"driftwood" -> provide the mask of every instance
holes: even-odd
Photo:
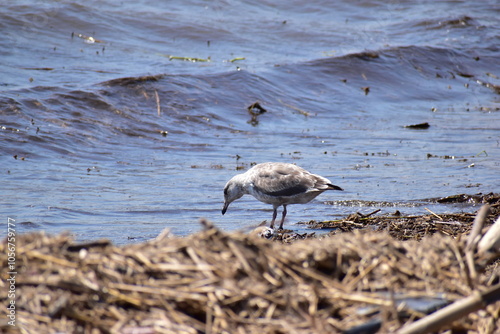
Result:
[[[489,252],[494,253],[498,253],[500,249],[500,216],[495,223],[487,232],[484,236],[478,243],[478,252],[481,256]]]

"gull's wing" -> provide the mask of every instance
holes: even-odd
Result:
[[[265,163],[254,166],[250,171],[252,181],[256,190],[266,195],[273,196],[292,196],[308,192],[308,191],[327,190],[329,181],[319,176],[310,173],[300,167],[291,164],[279,163]]]

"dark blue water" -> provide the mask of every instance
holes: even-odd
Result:
[[[496,1],[436,2],[432,1],[385,3],[376,1],[344,2],[317,1],[276,4],[266,2],[194,1],[161,4],[153,1],[116,2],[74,2],[18,1],[3,6],[0,15],[0,155],[1,195],[0,219],[15,218],[20,233],[42,230],[52,233],[68,231],[81,240],[108,238],[119,244],[150,239],[168,226],[175,234],[184,235],[199,230],[198,219],[206,217],[225,230],[248,229],[271,217],[270,207],[248,196],[234,203],[225,216],[221,216],[222,189],[227,179],[259,162],[274,161],[291,162],[329,178],[346,191],[326,193],[307,205],[290,206],[286,225],[299,231],[298,221],[337,219],[355,211],[370,212],[379,207],[387,214],[397,209],[406,214],[425,213],[425,206],[439,213],[473,209],[472,204],[450,205],[431,203],[422,200],[461,193],[499,192],[500,186],[500,8]],[[247,107],[257,101],[268,111],[252,119]],[[428,122],[428,129],[416,130],[404,126]]]

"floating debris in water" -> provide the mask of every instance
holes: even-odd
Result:
[[[179,60],[191,62],[209,62],[211,61],[211,57],[205,58],[188,57],[174,56],[170,55],[168,56],[169,60]]]
[[[232,63],[238,61],[246,60],[246,58],[244,57],[236,57],[228,61]]]
[[[77,38],[83,39],[85,43],[90,44],[99,43],[103,43],[104,41],[96,39],[95,38],[91,36],[87,36],[83,34],[76,34],[73,32],[72,31],[71,38],[74,38],[74,36],[79,37]]]
[[[267,112],[267,110],[261,106],[259,102],[255,102],[246,108],[247,109],[251,116],[250,122],[249,120],[248,123],[254,126],[258,125],[259,121],[258,123],[257,116],[258,116],[266,112]]]

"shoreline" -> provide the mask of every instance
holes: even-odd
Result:
[[[0,309],[0,329],[6,333],[17,333],[20,326],[27,332],[96,333],[204,333],[235,332],[359,333],[365,330],[391,332],[402,329],[434,310],[495,288],[498,283],[498,270],[500,251],[482,252],[473,235],[483,236],[496,218],[500,226],[500,198],[490,195],[489,215],[463,214],[459,217],[430,214],[404,227],[425,225],[420,239],[392,236],[395,226],[401,226],[395,218],[352,215],[340,224],[351,231],[338,230],[327,235],[294,236],[288,232],[277,233],[273,241],[262,238],[253,233],[223,232],[204,220],[204,230],[185,237],[174,237],[167,230],[149,242],[116,246],[106,239],[77,244],[66,234],[50,236],[40,232],[17,236],[16,242],[14,298],[16,322],[14,327],[8,323],[6,308]],[[500,326],[496,311],[500,304],[490,300],[491,306],[459,317],[440,328],[439,333],[449,330],[476,330],[481,326]],[[455,227],[447,218],[455,220],[463,217],[466,227],[455,235],[443,232]],[[0,262],[7,267],[6,241],[0,244]],[[484,228],[473,228],[481,219]],[[1,296],[4,305],[9,302],[6,296]]]

